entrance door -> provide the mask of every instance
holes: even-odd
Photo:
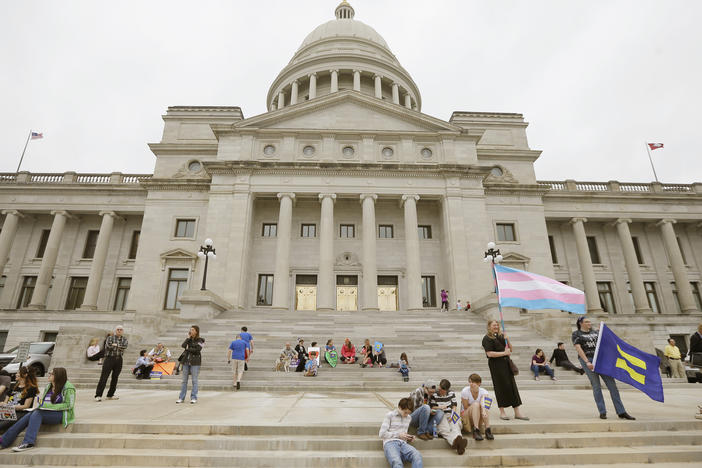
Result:
[[[302,311],[312,311],[316,309],[317,275],[296,275],[296,304],[295,309]]]
[[[398,311],[398,276],[378,276],[377,280],[378,282],[377,292],[378,296],[378,305],[380,311]]]
[[[358,311],[358,277],[355,275],[337,275],[337,310],[342,311]]]

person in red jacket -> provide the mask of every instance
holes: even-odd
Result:
[[[341,354],[340,361],[349,364],[353,364],[356,360],[356,351],[354,346],[351,342],[349,338],[346,338],[343,345],[341,349]]]

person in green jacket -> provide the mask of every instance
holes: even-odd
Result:
[[[65,427],[74,422],[75,418],[74,409],[76,394],[76,389],[67,379],[66,368],[56,367],[48,374],[49,383],[43,392],[37,409],[27,414],[18,421],[0,437],[0,446],[3,450],[14,442],[21,431],[26,430],[22,444],[13,448],[14,452],[21,452],[33,448],[36,440],[37,434],[42,424],[61,424]]]

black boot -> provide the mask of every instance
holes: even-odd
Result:
[[[485,436],[487,440],[494,440],[494,436],[491,431],[491,428],[487,427],[485,431]]]

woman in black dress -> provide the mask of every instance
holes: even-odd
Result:
[[[512,352],[512,346],[511,342],[506,342],[506,337],[500,333],[499,323],[495,320],[488,321],[487,332],[482,341],[482,345],[487,355],[490,372],[500,413],[500,419],[507,420],[509,419],[505,412],[506,407],[513,407],[514,411],[514,416],[516,419],[529,420],[529,418],[523,415],[519,408],[522,404],[517,386],[509,364],[509,357]]]
[[[302,372],[305,368],[306,361],[309,357],[306,349],[304,345],[304,339],[299,339],[298,343],[295,348],[299,362],[297,368],[296,366],[295,372]]]

